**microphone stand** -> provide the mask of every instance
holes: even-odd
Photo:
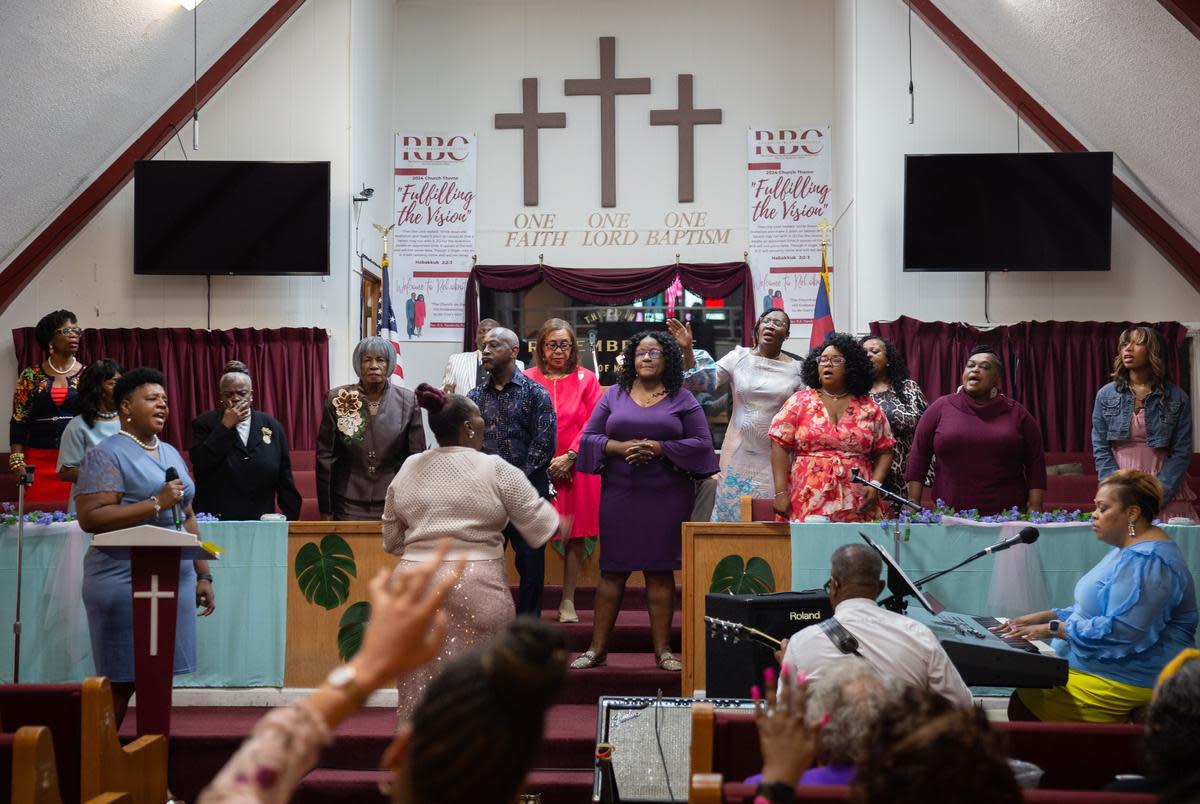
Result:
[[[906,497],[886,488],[881,484],[864,477],[855,468],[852,472],[852,482],[862,484],[874,489],[891,503],[896,522],[893,534],[893,556],[898,563],[900,560],[900,556],[902,536],[900,526],[900,515],[906,506],[919,512],[924,510],[920,505]]]
[[[993,555],[999,551],[993,550],[985,550],[971,556],[948,568],[931,573],[919,579],[912,582],[914,587],[920,589],[926,584],[979,559],[983,558],[989,555]],[[893,595],[881,602],[880,605],[887,607],[889,603],[899,596]],[[1010,544],[1009,547],[1016,546],[1016,544]]]
[[[17,539],[16,596],[15,611],[15,617],[13,627],[14,640],[13,669],[13,684],[19,684],[20,664],[21,616],[22,588],[23,541],[23,535],[25,520],[25,487],[32,485],[34,477],[34,467],[27,466],[23,477],[18,480]]]

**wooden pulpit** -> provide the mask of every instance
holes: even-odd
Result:
[[[95,535],[90,546],[107,552],[114,558],[130,560],[131,564],[135,669],[135,688],[137,699],[137,732],[139,736],[154,734],[169,735],[179,583],[179,564],[181,560],[217,560],[217,556],[204,549],[196,536],[186,531],[148,525],[141,525]]]

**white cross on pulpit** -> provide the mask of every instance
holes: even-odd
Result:
[[[159,578],[158,574],[151,574],[151,585],[149,591],[133,592],[134,599],[150,599],[150,656],[158,656],[158,611],[160,599],[175,599],[175,592],[159,591]]]

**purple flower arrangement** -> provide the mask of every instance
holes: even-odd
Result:
[[[45,512],[41,511],[30,511],[25,514],[24,521],[29,524],[47,525],[73,521],[77,518],[74,514],[68,514],[62,511]],[[16,506],[11,503],[6,502],[0,505],[0,525],[15,525],[18,521]]]
[[[218,516],[205,512],[198,512],[194,515],[197,522],[219,522],[220,520]]]
[[[933,509],[924,509],[918,513],[912,514],[906,511],[900,515],[900,523],[905,526],[912,524],[941,524],[943,517],[955,517],[990,524],[1013,522],[1029,522],[1035,524],[1082,523],[1091,521],[1091,514],[1083,512],[1079,509],[1069,511],[1062,509],[1040,512],[1030,512],[1022,511],[1016,506],[1006,511],[991,515],[980,515],[978,509],[970,509],[958,511],[947,506],[943,500],[937,499]],[[880,526],[886,532],[891,532],[895,527],[895,520],[882,520]]]

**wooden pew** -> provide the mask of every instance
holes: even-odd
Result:
[[[116,800],[124,793],[131,804],[161,804],[167,796],[167,742],[164,736],[144,736],[124,747],[119,743],[110,684],[106,678],[89,678],[83,684],[37,685],[0,685],[0,728],[15,732],[27,726],[45,727],[52,762],[57,757],[56,786],[65,802],[98,802]]]
[[[61,804],[62,800],[60,792],[54,750],[49,729],[38,726],[26,726],[17,730],[15,734],[0,734],[0,789],[9,789],[13,804]],[[131,804],[132,800],[128,793],[109,793],[90,799],[86,804]]]

